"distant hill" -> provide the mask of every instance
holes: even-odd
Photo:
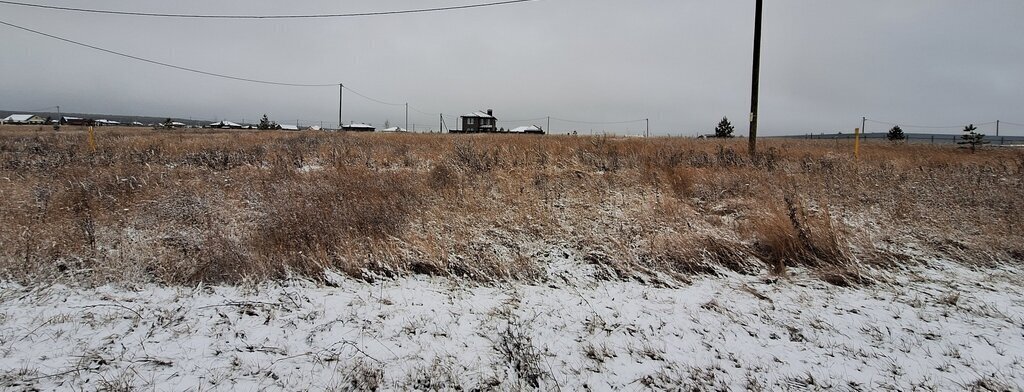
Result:
[[[127,115],[91,114],[93,113],[77,113],[61,112],[59,116],[57,112],[40,112],[22,111],[0,110],[0,118],[4,118],[13,114],[30,114],[57,119],[61,116],[68,116],[92,119],[103,119],[121,122],[126,125],[132,122],[139,122],[145,124],[155,124],[164,122],[168,117],[139,116]],[[184,119],[171,117],[172,121],[180,122],[188,125],[199,126],[210,124],[215,121],[199,119]]]

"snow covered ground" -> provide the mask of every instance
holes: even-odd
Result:
[[[791,278],[775,280],[762,276],[703,277],[679,288],[657,288],[630,282],[601,282],[572,275],[545,286],[514,284],[483,286],[453,279],[417,277],[366,283],[331,275],[335,287],[299,282],[242,287],[168,288],[163,286],[78,288],[65,287],[25,287],[9,283],[0,284],[0,386],[10,389],[292,390],[409,389],[533,389],[557,390],[766,389],[910,390],[916,388],[947,390],[1020,390],[1024,384],[1024,292],[1020,268],[1008,267],[973,270],[954,263],[937,262],[892,274],[890,282],[856,288],[833,287],[796,271]]]

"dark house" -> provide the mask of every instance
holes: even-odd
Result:
[[[342,131],[365,132],[374,132],[376,128],[371,125],[358,123],[351,123],[353,124],[343,125],[342,127]]]
[[[81,118],[68,116],[63,116],[61,119],[61,124],[77,126],[82,126],[93,125],[94,121],[90,119]]]
[[[497,118],[493,116],[493,111],[489,109],[485,112],[479,111],[461,116],[461,133],[484,133],[495,132],[497,131],[496,122]]]

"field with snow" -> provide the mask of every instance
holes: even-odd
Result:
[[[266,283],[248,287],[226,286],[167,287],[147,284],[130,289],[106,286],[83,290],[62,286],[30,288],[9,283],[0,288],[0,382],[9,389],[44,390],[372,390],[522,390],[818,390],[1019,390],[1024,383],[1024,292],[1019,268],[970,269],[954,263],[937,261],[905,270],[888,282],[861,288],[840,288],[796,272],[786,279],[733,275],[699,279],[683,286],[659,288],[633,282],[600,282],[575,273],[548,285],[507,284],[484,286],[447,278],[415,277],[364,282],[329,273],[327,286],[300,281]]]
[[[742,140],[551,136],[371,134],[101,129],[91,141],[82,129],[0,128],[0,388],[14,390],[860,390],[1021,390],[1024,385],[1024,208],[1024,150],[986,147],[975,153],[951,147],[867,142],[858,161],[846,141],[765,140],[757,157],[746,156]]]

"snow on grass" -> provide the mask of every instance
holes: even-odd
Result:
[[[656,288],[632,282],[606,282],[583,279],[549,279],[549,287],[517,284],[481,286],[454,279],[418,277],[367,283],[332,275],[333,287],[300,282],[243,287],[172,288],[152,285],[134,289],[105,286],[93,289],[0,285],[0,385],[14,389],[74,389],[129,388],[164,390],[236,389],[311,390],[479,388],[516,389],[766,389],[841,388],[855,390],[907,390],[913,388],[1019,390],[1024,383],[1024,293],[1016,267],[972,270],[955,263],[936,263],[898,273],[886,284],[855,288],[835,287],[801,274],[781,280],[750,276],[703,277],[681,288]],[[572,268],[559,264],[552,274],[572,274]]]

